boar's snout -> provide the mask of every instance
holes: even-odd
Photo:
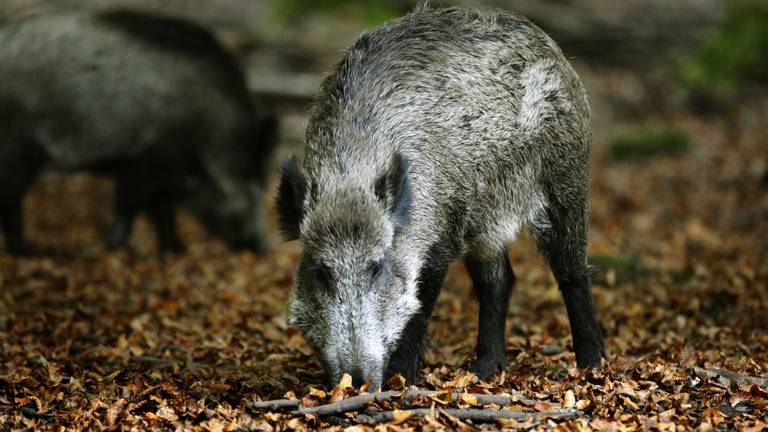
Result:
[[[338,357],[339,361],[326,363],[326,369],[333,385],[338,384],[344,374],[349,374],[352,378],[352,383],[354,387],[358,388],[367,382],[370,390],[376,390],[382,386],[385,363],[383,357],[374,354],[369,352],[364,355],[353,355],[362,353],[358,352],[350,356],[350,352]],[[354,359],[351,363],[349,359]]]

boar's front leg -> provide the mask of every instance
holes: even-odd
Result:
[[[0,203],[0,221],[5,239],[6,248],[9,253],[16,255],[23,255],[28,253],[26,242],[24,237],[24,233],[22,207],[23,196],[15,194],[13,197],[3,197]]]
[[[418,281],[421,310],[409,321],[398,342],[398,346],[390,358],[385,380],[397,373],[401,374],[409,383],[413,383],[423,363],[423,357],[428,324],[445,277],[450,260],[445,254],[436,253],[433,249],[432,257],[422,270]]]
[[[149,184],[137,173],[119,175],[116,180],[115,195],[114,222],[106,242],[106,248],[112,250],[124,247],[128,244],[137,214],[142,211],[147,211],[154,225],[157,234],[158,246],[161,252],[183,252],[183,246],[177,235],[177,229],[174,211],[174,201],[172,193],[164,193]]]
[[[153,204],[149,209],[149,215],[153,222],[157,236],[158,245],[161,252],[165,252],[180,253],[184,251],[184,247],[178,236],[178,231],[173,202],[159,202]]]
[[[507,368],[505,328],[509,299],[515,283],[515,277],[505,251],[493,257],[486,257],[466,256],[465,264],[471,278],[475,292],[479,302],[479,314],[478,335],[476,351],[476,359],[472,366],[472,370],[482,378],[487,378]]]
[[[127,246],[132,232],[136,216],[140,209],[140,201],[137,197],[136,193],[131,186],[131,179],[124,176],[118,176],[115,183],[114,206],[114,221],[110,232],[107,237],[105,246],[109,250],[115,250]]]

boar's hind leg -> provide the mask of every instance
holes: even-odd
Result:
[[[487,378],[500,371],[505,370],[507,365],[505,327],[509,298],[515,284],[515,276],[505,251],[494,257],[481,257],[467,256],[464,261],[471,278],[475,292],[479,302],[479,321],[476,353],[477,357],[471,369],[482,378]]]
[[[446,254],[436,252],[436,247],[431,252],[432,259],[425,266],[422,270],[419,279],[419,300],[421,304],[421,310],[410,319],[398,342],[398,346],[390,359],[385,379],[387,379],[397,373],[401,374],[410,384],[414,381],[418,372],[422,368],[426,336],[428,324],[445,277],[450,260]]]
[[[542,252],[547,259],[565,302],[571,328],[573,343],[577,364],[581,368],[601,368],[601,355],[605,356],[604,342],[599,325],[596,319],[586,257],[587,236],[586,209],[586,199],[576,199],[577,194],[567,194],[573,202],[567,204],[560,202],[554,197],[550,200],[551,205],[547,210],[549,224],[545,224],[532,230]]]
[[[22,195],[18,195],[10,198],[3,197],[0,203],[0,221],[5,239],[6,248],[9,253],[17,255],[23,255],[28,252],[24,236],[22,209]]]

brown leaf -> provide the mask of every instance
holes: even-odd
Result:
[[[352,388],[353,387],[351,374],[345,373],[344,373],[341,378],[339,383],[336,387],[342,389],[348,388]]]
[[[462,393],[460,397],[460,401],[468,405],[473,406],[479,406],[481,405],[478,400],[477,396],[467,393]]]
[[[392,390],[401,390],[405,388],[406,382],[405,378],[401,374],[397,373],[390,378],[387,382],[385,387]]]
[[[327,395],[325,391],[312,387],[310,387],[309,391],[309,395],[313,396],[319,399],[324,399]]]
[[[397,425],[401,424],[409,418],[411,417],[411,412],[406,410],[397,410],[397,409],[393,411],[393,419],[392,424]]]
[[[575,395],[574,394],[572,390],[567,390],[565,394],[564,394],[562,406],[565,408],[569,409],[574,407],[576,403]]]
[[[468,387],[472,383],[477,381],[477,377],[476,374],[469,372],[463,372],[453,379],[444,383],[444,387],[448,387],[458,389],[462,389]]]

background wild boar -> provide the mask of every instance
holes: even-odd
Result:
[[[581,367],[599,367],[605,347],[594,311],[586,259],[590,128],[590,115],[584,87],[558,47],[546,34],[522,17],[506,12],[453,8],[436,10],[422,7],[361,37],[347,52],[335,71],[324,82],[307,127],[303,163],[294,157],[284,163],[277,205],[286,238],[300,240],[303,246],[290,302],[290,317],[322,360],[333,383],[346,371],[358,382],[369,379],[376,388],[389,374],[398,373],[413,381],[420,365],[427,326],[450,260],[463,256],[480,304],[479,332],[474,370],[484,378],[506,367],[505,328],[508,300],[515,278],[505,251],[524,224],[532,231],[557,280],[568,311],[577,363]]]
[[[21,208],[24,194],[45,162],[66,169],[89,169],[116,177],[115,222],[106,244],[113,249],[128,242],[136,214],[145,211],[155,224],[161,250],[181,250],[173,211],[178,203],[186,204],[210,232],[220,236],[233,247],[263,248],[261,200],[272,151],[276,142],[276,118],[250,99],[242,71],[211,33],[196,24],[179,19],[117,9],[92,15],[80,14],[38,17],[4,25],[0,30],[0,220],[9,252],[24,252],[25,246]]]

